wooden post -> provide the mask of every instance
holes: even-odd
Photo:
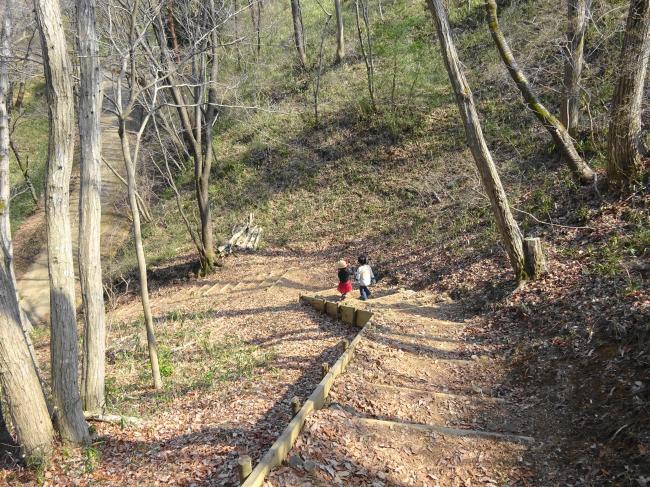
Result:
[[[243,484],[248,477],[252,471],[252,461],[251,457],[247,455],[243,455],[238,458],[238,470],[239,474],[240,484]]]
[[[301,402],[299,398],[300,397],[294,396],[291,400],[291,405],[293,416],[297,415],[301,408]]]
[[[330,367],[328,363],[326,362],[325,361],[322,365],[322,376],[324,377],[329,373]]]
[[[525,269],[529,278],[533,280],[539,278],[546,270],[546,265],[540,238],[525,238],[523,243],[524,245]]]

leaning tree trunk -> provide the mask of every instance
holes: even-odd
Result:
[[[642,158],[645,150],[642,145],[641,130],[641,110],[646,72],[650,53],[650,11],[649,0],[631,0],[618,70],[619,73],[611,106],[608,140],[608,161],[607,170],[608,178],[616,185],[626,185],[637,179],[643,169]]]
[[[335,16],[336,14],[337,38],[336,63],[341,63],[345,56],[344,34],[343,15],[342,11],[341,0],[334,0]]]
[[[434,20],[443,58],[454,92],[465,130],[468,144],[481,178],[482,183],[491,203],[497,226],[517,280],[522,281],[527,278],[522,234],[511,213],[505,192],[483,135],[478,115],[476,111],[472,93],[462,69],[451,34],[446,12],[442,0],[426,0]]]
[[[149,298],[146,262],[142,238],[140,215],[136,195],[136,178],[135,167],[127,137],[126,124],[124,119],[120,117],[118,121],[119,125],[119,133],[127,176],[127,188],[129,204],[132,216],[133,231],[139,275],[141,300],[145,322],[146,333],[154,386],[157,391],[163,388],[159,367],[157,347]],[[117,90],[122,90],[120,85]]]
[[[304,42],[304,35],[301,11],[299,0],[291,0],[291,7],[293,24],[295,45],[298,53],[300,63],[303,68],[305,68],[307,64]]]
[[[584,41],[586,29],[588,24],[588,16],[590,9],[591,0],[567,0],[568,19],[567,26],[567,41],[564,65],[564,79],[563,83],[564,95],[564,100],[561,107],[561,115],[560,119],[571,137],[575,137],[578,129],[580,110],[580,83],[583,64]]]
[[[80,444],[88,443],[90,439],[87,423],[84,418],[78,386],[78,361],[75,298],[75,282],[69,213],[69,187],[72,165],[74,134],[74,104],[72,86],[73,75],[68,57],[59,3],[55,0],[35,0],[34,4],[40,32],[49,111],[49,145],[47,167],[46,198],[46,220],[50,285],[51,355],[52,381],[52,392],[57,414],[57,423],[63,440]]]
[[[14,426],[18,443],[27,457],[35,459],[49,455],[54,435],[52,424],[33,358],[23,326],[13,269],[13,256],[10,227],[9,142],[8,109],[7,96],[9,89],[8,65],[10,57],[11,19],[11,6],[9,0],[0,0],[0,383]]]
[[[78,262],[85,324],[82,387],[83,410],[94,414],[102,412],[104,405],[104,390],[105,344],[106,336],[100,248],[101,216],[101,137],[100,118],[101,104],[100,69],[98,61],[98,47],[95,26],[95,0],[77,0],[77,25],[80,78],[78,123],[80,140],[80,162],[81,174],[79,212],[79,247]]]
[[[595,174],[578,153],[574,145],[573,140],[562,123],[547,110],[533,92],[527,79],[517,64],[498,23],[497,12],[497,6],[495,0],[484,0],[489,19],[490,32],[505,65],[528,106],[549,133],[578,180],[584,185],[593,182]]]
[[[52,424],[41,385],[21,328],[19,307],[9,271],[10,261],[8,252],[4,245],[0,245],[0,383],[16,433],[17,441],[28,458],[37,458],[49,455],[54,435]]]

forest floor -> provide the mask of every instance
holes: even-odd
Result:
[[[133,291],[121,294],[109,313],[107,412],[141,418],[138,424],[92,423],[97,437],[91,449],[77,450],[61,447],[49,468],[39,471],[8,467],[0,472],[4,485],[86,486],[237,485],[236,457],[248,453],[256,463],[291,419],[290,398],[297,396],[304,401],[320,380],[322,362],[333,363],[339,355],[341,338],[351,339],[358,331],[298,303],[299,294],[305,292],[334,296],[335,274],[332,264],[336,256],[328,252],[299,252],[265,249],[255,254],[230,256],[215,274],[203,279],[193,278],[191,255],[151,271],[152,299],[165,386],[163,392],[152,391],[139,301]],[[497,314],[475,314],[461,301],[454,301],[444,292],[409,290],[382,282],[374,288],[375,294],[366,304],[349,297],[354,306],[366,306],[375,313],[373,324],[361,341],[345,374],[336,380],[327,407],[311,415],[286,464],[271,473],[267,486],[347,485],[398,486],[490,486],[641,485],[638,474],[629,481],[612,481],[603,465],[612,452],[604,449],[617,437],[630,438],[613,426],[604,433],[604,443],[594,443],[589,457],[579,450],[591,431],[576,435],[572,414],[586,412],[567,392],[566,377],[555,375],[556,383],[543,388],[534,378],[536,361],[521,361],[522,347],[536,344],[533,334],[521,341],[520,330],[489,323]],[[37,333],[35,343],[41,364],[48,364],[48,334]],[[513,301],[525,299],[534,287],[509,295]],[[564,373],[570,375],[573,365],[567,364]],[[631,458],[613,455],[617,462]],[[558,272],[551,266],[551,279]],[[525,329],[525,318],[517,324]]]
[[[290,399],[297,395],[303,402],[319,382],[322,362],[333,363],[340,353],[340,339],[353,337],[358,331],[297,302],[300,292],[336,294],[322,286],[336,284],[329,255],[298,256],[268,251],[233,257],[216,274],[205,279],[187,279],[190,263],[181,260],[171,267],[152,269],[152,300],[166,389],[158,394],[151,390],[139,299],[125,294],[109,316],[108,411],[142,418],[142,423],[125,425],[93,423],[97,436],[92,449],[79,452],[61,448],[48,469],[39,472],[4,470],[4,480],[11,485],[185,485],[237,485],[236,458],[247,453],[256,463],[291,419]],[[536,433],[519,401],[503,385],[509,371],[493,345],[473,336],[474,320],[465,321],[458,305],[433,293],[379,285],[368,303],[348,298],[356,306],[366,306],[375,313],[374,325],[363,338],[347,372],[336,381],[328,407],[310,417],[288,465],[272,473],[268,485],[503,485],[536,477],[533,469],[524,457],[530,442],[524,435]],[[40,362],[46,364],[49,351],[47,335],[35,340]]]
[[[246,452],[257,461],[291,419],[290,399],[295,396],[305,399],[319,381],[323,362],[333,363],[340,353],[340,340],[353,337],[356,331],[299,304],[299,292],[318,290],[329,279],[322,263],[277,253],[262,253],[228,258],[224,267],[206,279],[187,279],[191,261],[180,261],[167,268],[152,269],[152,303],[160,352],[160,362],[165,386],[163,391],[153,392],[139,299],[126,293],[108,316],[107,412],[139,417],[144,422],[134,425],[93,423],[97,437],[91,449],[78,451],[62,447],[46,470],[39,472],[11,469],[3,470],[0,476],[7,485],[116,485],[142,486],[165,485],[236,485],[236,457]],[[48,333],[35,334],[35,346],[47,380],[49,348]]]

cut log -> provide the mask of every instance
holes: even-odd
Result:
[[[338,318],[339,310],[338,311],[339,306],[338,303],[327,301],[325,303],[325,313],[334,318]]]
[[[108,423],[112,424],[116,424],[124,426],[128,425],[139,426],[144,424],[144,420],[136,417],[115,415],[111,414],[95,414],[87,412],[84,412],[84,416],[86,420],[91,421]]]
[[[355,321],[355,311],[356,311],[354,307],[341,305],[339,307],[342,322],[353,325]]]
[[[263,231],[261,227],[260,228],[255,241],[254,244],[253,249],[255,250],[258,248],[260,240],[261,240],[262,232]]]
[[[250,475],[252,471],[252,461],[251,457],[247,455],[243,455],[238,458],[238,473],[239,471],[240,484],[243,484]]]
[[[533,280],[539,278],[542,274],[546,272],[546,265],[540,238],[525,238],[523,243],[525,262],[525,269],[529,278]]]

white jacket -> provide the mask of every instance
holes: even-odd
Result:
[[[356,272],[355,276],[357,280],[361,286],[369,286],[374,278],[374,275],[371,267],[367,264],[359,267]]]

